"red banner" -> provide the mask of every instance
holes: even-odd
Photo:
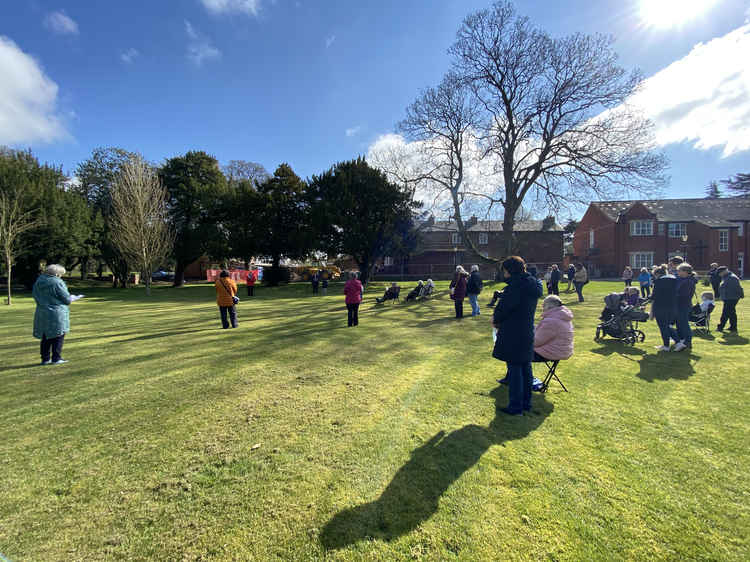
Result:
[[[229,277],[233,280],[237,282],[246,282],[247,277],[249,270],[241,269],[233,269],[229,271]],[[214,281],[220,277],[221,270],[217,269],[208,269],[206,272],[206,277],[208,281]]]

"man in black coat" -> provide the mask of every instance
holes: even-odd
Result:
[[[519,415],[531,409],[531,395],[533,378],[532,363],[534,352],[534,317],[538,299],[543,295],[542,286],[535,278],[527,273],[525,263],[521,257],[513,256],[503,262],[502,269],[507,285],[493,316],[493,325],[498,331],[492,357],[506,362],[509,382],[509,405],[499,411],[512,415]]]
[[[555,295],[559,295],[559,283],[561,279],[561,273],[557,265],[551,265],[552,268],[550,278],[549,293]]]
[[[480,315],[480,308],[478,302],[478,297],[483,287],[483,282],[479,272],[478,264],[471,267],[471,273],[468,280],[466,292],[472,308],[472,316]]]
[[[709,280],[713,290],[715,300],[720,298],[719,292],[719,288],[721,283],[721,278],[718,270],[719,268],[718,263],[711,263],[710,268],[708,272]]]

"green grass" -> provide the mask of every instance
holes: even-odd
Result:
[[[340,284],[332,284],[327,297],[309,297],[307,285],[258,290],[255,299],[242,298],[239,329],[221,331],[212,286],[157,287],[150,299],[141,291],[86,287],[87,298],[71,306],[72,331],[66,339],[66,366],[38,367],[38,342],[31,337],[33,301],[20,294],[12,307],[0,307],[0,552],[12,560],[507,560],[677,559],[748,560],[750,519],[747,348],[750,319],[747,303],[740,302],[740,336],[695,337],[693,353],[656,355],[657,327],[648,322],[646,342],[635,346],[592,341],[603,295],[621,285],[594,282],[586,286],[586,304],[564,294],[576,316],[576,355],[558,369],[569,394],[554,385],[546,395],[534,394],[534,414],[518,418],[495,414],[495,404],[505,405],[508,391],[495,383],[505,366],[491,357],[490,310],[483,306],[482,317],[454,321],[445,283],[438,284],[439,296],[427,303],[374,306],[383,283],[368,291],[358,329],[347,329]]]

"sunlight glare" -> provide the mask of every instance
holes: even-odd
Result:
[[[692,20],[697,18],[710,9],[719,0],[640,0],[640,17],[645,25],[652,27],[667,29],[681,26]]]

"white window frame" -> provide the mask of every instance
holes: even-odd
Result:
[[[637,252],[629,252],[630,261],[630,265],[633,271],[640,271],[641,267],[651,268],[654,264],[654,252],[642,251]]]
[[[684,235],[687,235],[687,223],[668,223],[668,234],[669,238],[680,238]]]
[[[653,236],[653,220],[634,220],[630,222],[630,236]]]
[[[451,243],[455,245],[458,245],[462,243],[461,240],[460,234],[456,232],[452,233],[451,234]]]
[[[719,231],[719,248],[718,248],[720,252],[725,252],[729,250],[729,229],[723,229]]]
[[[479,245],[487,245],[488,243],[488,233],[486,232],[480,232],[478,237]]]
[[[393,258],[389,256],[385,256],[384,259],[383,263],[384,267],[388,267],[393,266]]]
[[[592,228],[589,232],[589,248],[595,248],[595,232]]]

